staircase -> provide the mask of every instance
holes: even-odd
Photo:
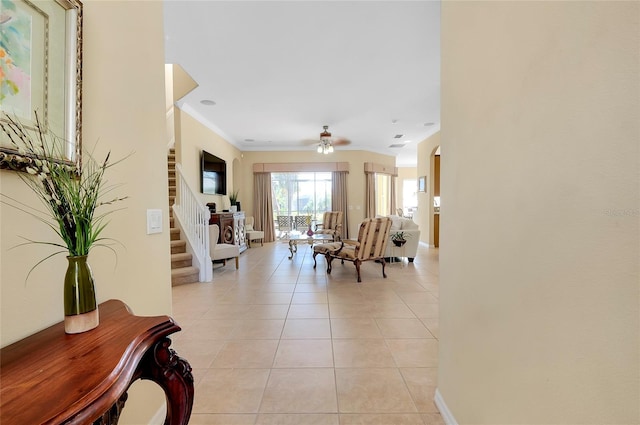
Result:
[[[174,222],[172,207],[174,203],[176,194],[175,149],[170,149],[168,156],[168,168],[170,228],[171,260],[171,276],[172,286],[175,286],[199,281],[199,269],[192,266],[192,254],[186,252],[186,241],[181,239],[181,233],[179,228],[174,227]]]

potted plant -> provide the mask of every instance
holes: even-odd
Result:
[[[396,246],[400,247],[406,243],[406,239],[411,236],[411,235],[402,231],[398,231],[398,232],[392,234],[390,237],[392,241]]]
[[[29,206],[7,196],[2,195],[2,202],[16,208],[48,225],[60,237],[60,242],[53,242],[28,240],[22,245],[33,243],[58,247],[57,251],[37,263],[29,273],[42,262],[56,254],[65,253],[69,262],[64,279],[64,293],[65,333],[79,333],[95,328],[99,322],[93,277],[87,258],[92,248],[96,246],[105,246],[112,250],[102,233],[108,223],[107,218],[114,210],[106,207],[126,197],[112,197],[108,199],[104,196],[113,191],[114,186],[106,184],[105,171],[117,163],[110,162],[110,152],[100,163],[86,152],[79,167],[58,160],[56,147],[64,146],[60,140],[46,130],[36,116],[35,129],[28,128],[17,120],[5,114],[0,124],[0,130],[6,135],[25,166],[19,176],[44,204],[45,212]]]
[[[233,213],[239,210],[238,193],[240,192],[237,190],[230,192],[229,198],[231,207],[230,209]]]

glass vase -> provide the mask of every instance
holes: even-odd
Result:
[[[99,322],[99,317],[96,299],[94,281],[91,269],[87,261],[88,256],[68,256],[68,265],[64,282],[64,294],[65,332],[68,334],[74,334],[88,331],[98,326]]]

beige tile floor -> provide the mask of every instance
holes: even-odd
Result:
[[[327,275],[325,259],[318,256],[318,267],[314,271],[310,247],[301,244],[296,255],[290,261],[287,243],[276,242],[250,248],[240,256],[240,270],[235,270],[233,261],[214,267],[214,282],[184,285],[173,288],[173,316],[183,330],[173,336],[173,348],[191,363],[195,380],[195,398],[190,424],[227,425],[245,424],[280,425],[421,425],[444,424],[433,402],[437,379],[438,347],[438,250],[421,245],[415,263],[398,262],[387,265],[387,279],[382,278],[380,264],[369,262],[362,265],[362,283],[357,283],[354,264],[334,262],[331,276]]]

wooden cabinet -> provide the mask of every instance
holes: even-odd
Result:
[[[237,212],[233,214],[234,228],[234,236],[233,243],[240,247],[240,253],[247,249],[246,238],[245,217],[244,212]]]
[[[440,155],[435,155],[434,160],[434,196],[440,196]]]
[[[245,227],[245,217],[244,212],[234,212],[211,213],[209,224],[217,224],[220,229],[220,243],[234,244],[239,246],[240,252],[247,250]]]
[[[434,197],[440,197],[440,155],[435,155],[434,160]],[[437,208],[434,217],[433,223],[434,227],[433,231],[434,245],[435,247],[439,247],[439,226],[440,218],[439,211],[440,207],[434,205],[434,208]]]
[[[211,213],[209,224],[217,224],[220,230],[219,242],[224,243],[233,244],[234,236],[234,213]]]

